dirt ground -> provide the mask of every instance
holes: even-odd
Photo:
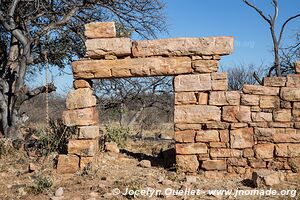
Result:
[[[106,152],[100,152],[92,169],[81,171],[75,174],[63,175],[57,174],[54,167],[56,154],[54,153],[47,157],[42,157],[30,156],[25,152],[21,150],[13,150],[9,155],[3,156],[0,160],[0,200],[7,200],[17,199],[28,200],[55,199],[76,200],[123,199],[300,199],[299,193],[296,197],[286,196],[241,196],[208,194],[208,190],[224,189],[241,190],[253,190],[250,183],[241,178],[233,177],[230,179],[220,179],[210,180],[206,179],[201,171],[197,174],[188,175],[176,172],[173,167],[165,168],[161,166],[157,160],[160,150],[170,148],[175,144],[170,140],[129,140],[126,147],[118,154]],[[300,189],[300,182],[283,182],[281,185],[273,188],[278,190],[287,189]],[[148,196],[143,195],[123,194],[113,194],[120,192],[125,193],[127,188],[133,192],[144,190],[149,192]],[[139,166],[139,160],[147,159],[152,161],[155,166],[147,167],[148,168]],[[179,190],[187,191],[191,189],[203,191],[196,195],[180,195]],[[54,196],[56,190],[61,187],[63,188],[63,197],[58,197]],[[28,169],[29,163],[33,163],[36,168],[32,173]],[[177,191],[177,196],[169,195],[172,191]],[[151,196],[149,195],[154,189],[157,195]],[[259,188],[262,189],[271,189],[269,188]]]

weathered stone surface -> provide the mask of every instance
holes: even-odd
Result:
[[[219,130],[220,140],[221,142],[225,142],[225,143],[229,142],[229,130]]]
[[[248,123],[231,123],[230,128],[231,130],[243,128],[248,127]]]
[[[236,149],[220,148],[211,148],[210,151],[210,156],[213,158],[226,158],[235,157],[239,157],[243,154],[242,153],[240,150]]]
[[[230,142],[231,148],[236,148],[240,149],[252,147],[254,145],[253,136],[253,128],[240,128],[242,129],[231,130],[230,133]]]
[[[216,122],[212,122],[206,123],[204,125],[205,129],[219,129],[221,130],[228,129],[229,125],[230,124],[226,122],[214,121]]]
[[[215,106],[201,105],[177,105],[176,107],[175,105],[174,116],[174,123],[205,123],[211,121],[220,121],[221,115],[221,109]]]
[[[247,158],[252,157],[254,156],[254,152],[252,148],[247,148],[243,150],[243,157]]]
[[[134,41],[133,43],[132,52],[133,56],[137,57],[148,56],[157,56],[161,55],[166,56],[172,56],[195,55],[226,55],[230,54],[233,50],[233,37],[208,37],[206,38],[176,38],[168,39],[150,40]]]
[[[96,138],[100,136],[99,127],[98,125],[94,126],[81,126],[77,127],[78,131],[78,138],[81,139],[92,139]]]
[[[58,158],[57,168],[57,172],[61,174],[74,173],[79,169],[79,157],[75,155],[59,155]]]
[[[278,110],[274,110],[273,113],[273,117],[274,121],[279,122],[290,122],[291,120],[291,110],[289,109],[282,109]]]
[[[251,112],[260,112],[261,110],[259,106],[251,106],[251,109],[250,107]]]
[[[239,105],[240,101],[240,93],[237,91],[214,91],[210,93],[209,100],[209,105]]]
[[[210,74],[195,74],[191,75],[179,75],[174,78],[174,89],[176,92],[195,91],[210,91],[211,89],[211,78]]]
[[[111,38],[116,37],[116,32],[115,23],[113,22],[91,22],[93,23],[86,24],[85,27],[85,35],[88,39],[93,38]]]
[[[175,131],[179,131],[190,130],[200,130],[202,129],[202,125],[200,124],[196,124],[197,123],[193,124],[175,124]]]
[[[194,71],[191,67],[191,59],[188,57],[179,57],[171,58],[157,57],[152,58],[137,58],[133,59],[127,58],[128,59],[108,60],[83,60],[77,61],[72,63],[73,73],[75,78],[92,79],[96,78],[127,77],[151,76],[158,75],[173,75],[191,73]]]
[[[175,140],[176,142],[185,143],[191,143],[195,142],[196,131],[192,130],[186,130],[184,131],[175,131]]]
[[[180,144],[176,144],[176,153],[181,155],[198,154],[203,154],[207,153],[208,149],[206,144],[202,143],[184,143]]]
[[[252,112],[252,120],[255,122],[269,122],[273,120],[273,118],[272,113],[258,112]]]
[[[113,142],[106,142],[105,145],[105,151],[115,153],[119,153],[120,151],[118,147],[117,143]]]
[[[241,97],[241,105],[248,105],[255,106],[259,105],[259,101],[260,99],[259,95],[254,95],[242,94]]]
[[[196,142],[218,142],[220,140],[219,137],[219,132],[216,130],[199,130],[201,131],[197,131],[196,138]]]
[[[197,95],[198,100],[198,104],[203,105],[207,105],[208,103],[208,93],[200,92],[198,92]]]
[[[280,108],[280,100],[278,96],[261,96],[260,99],[260,108]]]
[[[243,92],[246,94],[263,95],[278,95],[279,93],[279,88],[277,87],[269,87],[257,85],[244,85],[243,88]]]
[[[70,139],[68,145],[68,154],[74,154],[79,156],[88,157],[93,156],[97,153],[99,146],[98,141],[97,139],[91,140],[82,140]]]
[[[286,86],[289,87],[299,88],[300,86],[300,74],[288,74],[287,77],[287,81]]]
[[[128,38],[107,38],[103,39],[94,39],[86,40],[85,44],[86,48],[86,53],[85,57],[94,58],[103,58],[107,55],[111,55],[119,57],[123,57],[131,55],[131,40]]]
[[[94,125],[98,123],[98,112],[96,108],[95,107],[91,107],[91,108],[78,109],[74,110],[70,110],[64,111],[62,115],[63,121],[66,126],[74,126],[76,125],[81,126],[90,125]]]
[[[292,128],[293,127],[293,123],[291,122],[269,122],[268,125],[269,127],[280,128]]]
[[[201,167],[202,168],[205,170],[209,171],[216,170],[221,171],[226,170],[226,164],[225,160],[205,160],[207,161],[203,161]]]
[[[227,143],[223,142],[209,142],[209,147],[212,148],[224,148],[228,147]]]
[[[91,88],[92,86],[92,82],[91,80],[77,79],[79,80],[74,80],[73,82],[73,86],[75,89],[84,88]]]
[[[248,106],[224,106],[222,109],[222,118],[224,121],[231,122],[251,122],[251,114],[250,107]]]
[[[264,77],[263,80],[263,85],[266,86],[276,87],[277,85],[277,87],[281,86],[285,86],[286,82],[286,77]]]
[[[228,88],[228,80],[226,79],[222,80],[212,80],[212,90],[215,91],[226,91]]]
[[[176,106],[178,104],[196,104],[197,102],[197,98],[196,96],[197,94],[193,92],[176,92],[175,95],[175,102]]]
[[[281,174],[279,173],[281,172],[276,172],[269,170],[264,169],[260,170],[257,170],[253,172],[252,176],[252,180],[256,188],[257,187],[262,188],[266,186],[272,186],[280,184],[282,180],[283,179]]]
[[[210,158],[208,153],[204,154],[198,154],[197,157],[199,161],[209,160]]]
[[[261,159],[266,159],[273,158],[274,156],[274,144],[270,143],[266,143],[268,144],[258,144],[254,146],[255,156],[256,158]]]
[[[294,67],[295,65],[295,72],[298,74],[300,74],[300,61],[296,61],[298,62],[295,62]]]
[[[287,101],[285,101],[281,100],[280,105],[281,108],[287,109],[291,109],[292,107],[292,106],[291,102]]]
[[[247,159],[243,158],[228,158],[227,160],[227,164],[233,166],[243,166],[243,167],[247,166]]]
[[[93,94],[93,91],[89,88],[79,88],[81,89],[71,90],[68,94],[66,100],[66,105],[67,109],[76,109],[92,107],[96,105],[96,98]]]
[[[228,78],[228,74],[225,72],[213,72],[215,73],[211,73],[211,79],[214,80],[224,80]],[[237,92],[236,90],[235,92]]]
[[[300,88],[292,88],[288,87],[284,87],[282,88],[281,89],[280,96],[283,100],[290,101],[300,101]]]
[[[196,60],[192,61],[192,67],[196,73],[206,73],[215,72],[219,69],[218,68],[219,65],[217,60]]]
[[[176,165],[177,163],[178,170],[186,172],[196,172],[198,170],[199,164],[198,160],[196,155],[176,155]]]
[[[91,168],[95,167],[95,163],[94,160],[95,162],[95,157],[81,157],[80,160],[80,169],[84,170],[82,169],[87,168]]]
[[[299,143],[297,144],[284,143],[280,144],[276,144],[275,147],[275,155],[279,157],[299,157],[300,155],[300,145]]]

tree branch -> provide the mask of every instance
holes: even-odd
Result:
[[[298,17],[300,17],[300,13],[287,19],[283,24],[281,28],[281,29],[279,37],[278,42],[279,44],[282,38],[283,33],[286,25],[287,25],[287,23],[294,19]]]
[[[246,0],[241,0],[248,5],[248,6],[252,8],[266,21],[271,25],[272,24],[271,20],[266,17],[263,12],[254,5],[249,2]]]

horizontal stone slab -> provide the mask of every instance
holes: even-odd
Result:
[[[208,149],[206,144],[204,143],[184,143],[180,144],[176,144],[176,153],[181,155],[198,154],[203,154],[207,153]]]
[[[167,39],[151,40],[147,40],[137,41],[133,42],[132,52],[133,56],[137,57],[150,56],[172,56],[195,55],[227,55],[233,52],[234,45],[234,41],[233,37],[208,37],[204,38],[175,38]]]
[[[94,156],[97,152],[99,147],[99,144],[97,139],[91,140],[84,140],[70,139],[68,145],[68,154],[74,154],[79,156],[88,157]]]
[[[300,101],[300,89],[298,88],[287,87],[283,87],[280,92],[280,96],[283,100],[290,101]]]
[[[115,23],[113,22],[93,22],[85,25],[85,33],[84,33],[87,38],[111,38],[116,37],[116,32]]]
[[[137,58],[133,59],[127,58],[128,59],[108,60],[83,60],[77,61],[72,63],[73,73],[75,78],[89,79],[106,78],[138,77],[149,76],[170,75],[187,74],[194,73],[191,64],[191,59],[188,57],[166,58],[162,57],[156,57],[154,58]]]
[[[176,105],[174,111],[174,123],[188,123],[186,124],[193,123],[206,123],[212,121],[220,121],[221,117],[221,111],[219,107],[206,105]]]
[[[66,105],[67,109],[75,109],[86,108],[96,106],[96,98],[93,94],[93,90],[89,88],[79,88],[81,89],[71,90],[68,94],[66,100]]]
[[[247,84],[243,86],[243,92],[246,94],[263,95],[278,95],[279,93],[279,87],[270,87],[258,85],[247,85]]]
[[[130,39],[128,38],[109,38],[105,39],[94,39],[86,40],[85,44],[86,48],[86,53],[85,57],[94,58],[103,58],[107,55],[113,55],[118,57],[122,57],[131,55],[131,46],[132,44]]]
[[[77,126],[75,125],[81,126],[90,125],[94,125],[98,123],[98,112],[95,106],[90,108],[78,109],[72,110],[68,110],[63,112],[62,117],[63,121],[66,126]]]
[[[212,88],[212,84],[211,75],[209,74],[191,74],[189,75],[179,75],[174,78],[174,90],[177,92],[200,91],[210,91]]]

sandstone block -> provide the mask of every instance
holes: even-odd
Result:
[[[291,120],[291,110],[289,109],[282,109],[278,110],[274,110],[273,112],[273,115],[274,121],[279,122],[290,122]]]
[[[228,129],[229,127],[229,123],[217,121],[213,122],[211,122],[205,123],[203,127],[205,127],[205,129],[217,129],[221,130]]]
[[[300,88],[292,88],[288,87],[284,87],[282,88],[281,89],[280,96],[283,100],[290,101],[300,101]]]
[[[223,142],[209,142],[209,147],[214,148],[224,148],[228,147],[227,143]]]
[[[279,97],[275,96],[261,96],[260,99],[260,108],[280,108],[280,101]]]
[[[210,151],[210,156],[213,158],[225,158],[236,157],[240,157],[242,152],[240,150],[236,149],[220,148],[211,148]]]
[[[201,123],[205,123],[211,121],[220,121],[221,115],[221,109],[215,106],[201,105],[176,105],[174,111],[174,123]]]
[[[274,144],[269,143],[267,144],[258,144],[254,146],[254,149],[256,158],[261,159],[269,159],[274,157]]]
[[[264,170],[258,170],[253,172],[252,177],[253,182],[256,187],[260,187],[261,188],[265,186],[270,186],[277,185],[281,183],[282,177],[281,179],[282,175],[278,172],[275,172],[270,170],[266,170],[262,169]]]
[[[136,41],[133,43],[132,52],[133,56],[137,57],[150,56],[160,56],[158,55],[167,56],[172,56],[195,55],[226,55],[230,54],[233,50],[233,37],[208,37],[206,38],[174,38],[170,39],[148,40]]]
[[[240,149],[252,147],[254,143],[253,136],[253,128],[243,128],[241,129],[231,130],[230,133],[230,142],[231,148],[235,148]]]
[[[259,105],[259,101],[260,99],[259,95],[254,95],[242,94],[241,97],[241,104],[244,105],[248,105],[255,106]]]
[[[300,155],[300,144],[298,143],[299,144],[282,143],[280,144],[276,144],[275,147],[275,155],[279,157],[299,157]]]
[[[247,159],[243,158],[228,158],[227,160],[227,164],[233,166],[240,166],[244,167],[247,166]]]
[[[222,73],[216,72],[212,73],[211,72],[211,76],[212,80],[224,80],[228,78],[228,74],[225,72],[220,72]],[[235,92],[237,92],[236,90]]]
[[[192,75],[179,75],[174,78],[174,89],[176,92],[201,91],[210,91],[212,87],[211,84],[211,78],[210,74],[194,74]]]
[[[291,102],[287,101],[285,101],[281,100],[280,105],[281,108],[287,109],[291,109],[292,107],[292,106]]]
[[[223,142],[227,143],[228,141],[229,143],[229,130],[219,130],[220,137],[220,141]]]
[[[269,122],[268,125],[269,127],[280,128],[292,128],[293,127],[293,123],[291,122]]]
[[[176,93],[175,94],[175,102],[176,106],[178,104],[196,104],[197,102],[196,94],[193,92],[178,92]]]
[[[251,122],[251,114],[250,107],[248,106],[224,106],[222,109],[222,118],[224,121],[231,122]]]
[[[93,91],[89,88],[79,88],[81,89],[71,90],[68,94],[66,100],[66,107],[71,110],[74,109],[86,108],[96,106],[96,98],[93,94]]]
[[[225,105],[239,105],[240,101],[240,93],[237,91],[212,91],[211,93],[210,91],[209,101],[209,105],[220,105],[218,106]]]
[[[197,93],[198,104],[203,105],[207,105],[208,103],[208,93],[200,92]]]
[[[277,87],[281,86],[285,86],[286,82],[286,77],[264,77],[263,80],[263,85],[266,86]]]
[[[228,88],[228,80],[226,79],[222,80],[212,80],[212,90],[215,91],[226,91]]]
[[[286,86],[289,87],[299,88],[300,86],[300,75],[298,74],[288,74],[287,77],[287,81]]]
[[[74,155],[59,155],[58,158],[57,168],[57,172],[61,174],[65,174],[69,173],[71,174],[77,172],[79,169],[79,157]]]
[[[207,161],[203,161],[201,167],[202,168],[205,170],[210,171],[215,170],[222,171],[226,170],[226,164],[225,160],[205,160]]]
[[[93,157],[81,157],[80,160],[80,169],[89,168],[93,168],[95,165],[95,158]]]
[[[179,170],[185,172],[189,172],[194,173],[192,172],[197,172],[199,165],[199,163],[196,155],[176,155],[176,162],[178,169]]]
[[[81,126],[77,127],[78,131],[78,138],[81,139],[94,139],[99,137],[100,136],[99,127],[98,125],[94,126]]]
[[[191,143],[195,142],[196,131],[192,130],[186,130],[184,131],[175,131],[175,140],[176,142],[185,143]]]
[[[247,148],[243,150],[243,157],[247,158],[252,157],[254,156],[254,152],[252,148]]]
[[[74,80],[73,82],[73,86],[75,89],[84,88],[91,88],[92,86],[92,82],[91,80],[77,79],[79,80]]]
[[[115,23],[113,22],[93,22],[85,25],[85,35],[88,39],[93,38],[111,38],[116,37],[116,32]]]
[[[131,55],[131,40],[128,38],[106,38],[102,39],[94,39],[86,40],[85,44],[86,48],[86,53],[85,57],[94,58],[103,58],[107,55],[112,55],[118,57],[123,57]]]
[[[192,130],[200,130],[202,129],[202,125],[198,123],[197,125],[197,123],[193,124],[188,124],[182,123],[184,124],[179,124],[175,123],[175,131],[179,131]]]
[[[273,119],[272,113],[258,112],[252,112],[252,121],[257,122],[269,122],[273,120],[272,117]]]
[[[119,153],[120,151],[118,147],[117,143],[113,142],[105,142],[105,151],[115,153]]]
[[[219,132],[216,130],[199,130],[201,131],[197,131],[196,138],[196,142],[218,142],[220,140],[219,137]]]
[[[74,154],[79,156],[88,157],[94,156],[97,152],[99,147],[98,141],[97,139],[91,140],[82,140],[70,139],[68,145],[68,154]]]
[[[246,94],[263,95],[271,95],[275,96],[279,94],[279,88],[277,87],[271,87],[256,85],[244,85],[243,88],[243,92]]]
[[[194,71],[191,67],[191,59],[188,57],[177,57],[173,58],[155,57],[152,58],[138,58],[134,59],[126,58],[128,59],[108,60],[81,60],[72,62],[73,73],[75,78],[92,79],[96,78],[127,77],[132,77],[160,75],[173,75],[191,73]]]
[[[91,108],[78,109],[74,110],[70,110],[64,111],[62,116],[64,124],[67,126],[74,126],[76,125],[81,126],[90,125],[94,125],[98,123],[98,112],[96,108],[94,107],[89,107]]]
[[[295,71],[298,75],[300,72],[300,61],[296,61],[298,62],[295,62]]]
[[[192,67],[194,70],[194,72],[199,73],[207,73],[216,72],[218,69],[219,65],[217,60],[195,60],[193,61],[192,62]]]
[[[251,167],[256,169],[257,168],[266,168],[267,166],[267,162],[262,160],[263,159],[250,159],[248,160],[250,167],[251,165]]]
[[[176,153],[181,155],[198,154],[203,154],[207,153],[208,149],[206,144],[202,143],[184,143],[180,144],[176,144]]]
[[[231,123],[230,128],[231,130],[243,128],[248,127],[248,123]]]

